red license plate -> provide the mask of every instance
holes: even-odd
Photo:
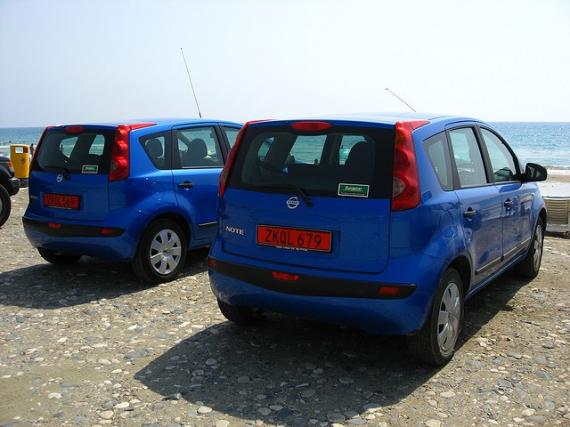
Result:
[[[331,252],[332,243],[332,232],[326,231],[299,229],[262,225],[258,225],[256,240],[257,244],[281,248],[311,251]]]
[[[54,194],[46,193],[43,197],[44,206],[46,207],[76,210],[80,209],[80,197],[76,195],[68,195]]]

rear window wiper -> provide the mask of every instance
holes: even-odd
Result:
[[[47,165],[49,166],[40,166],[42,170],[52,171],[62,173],[66,179],[68,179],[71,173],[69,169],[65,167],[61,166]]]
[[[295,184],[289,183],[274,183],[270,184],[259,184],[251,185],[255,188],[278,189],[283,189],[292,190],[298,194],[302,199],[308,207],[313,207],[313,202],[304,189],[299,186]]]

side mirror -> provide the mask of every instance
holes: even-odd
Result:
[[[540,165],[532,163],[527,163],[525,168],[524,181],[526,182],[530,182],[543,181],[547,179],[547,169]]]

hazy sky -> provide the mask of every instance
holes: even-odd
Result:
[[[222,1],[126,1],[0,0],[0,127],[27,126],[151,117],[197,117],[197,113],[179,48],[184,47],[204,117],[240,120],[369,111],[402,111],[406,108],[384,90],[388,86],[418,110],[473,116],[490,120],[570,121],[570,0],[512,0],[444,1],[434,0],[368,1],[350,0],[332,1],[238,0]]]

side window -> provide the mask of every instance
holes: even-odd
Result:
[[[233,147],[235,143],[239,130],[240,129],[231,127],[223,126],[222,128],[226,135],[230,145],[230,147]]]
[[[344,135],[341,139],[339,150],[339,164],[344,165],[347,159],[352,148],[359,142],[366,141],[362,136],[352,135]]]
[[[481,129],[481,133],[487,149],[489,156],[493,172],[495,182],[515,181],[516,171],[514,158],[505,145],[495,134],[485,129]]]
[[[326,135],[319,135],[315,136],[305,135],[299,135],[294,142],[290,152],[291,159],[290,162],[291,163],[319,164],[323,150],[324,145],[326,141]]]
[[[140,142],[149,158],[157,169],[169,169],[166,159],[166,154],[167,134],[154,134],[152,135],[147,135],[140,138]]]
[[[448,147],[447,141],[445,133],[439,133],[429,138],[424,141],[424,147],[440,183],[441,187],[445,190],[451,190],[453,187],[452,172]]]
[[[103,154],[104,149],[105,145],[105,140],[104,136],[99,134],[100,135],[96,135],[89,149],[89,153],[87,154],[102,156]]]
[[[455,129],[449,132],[452,149],[461,187],[468,187],[472,186],[483,185],[487,183],[485,169],[480,149],[473,129],[471,128],[463,128],[461,129]]]
[[[223,167],[223,159],[220,147],[215,131],[214,127],[197,127],[187,129],[175,130],[175,140],[174,149],[178,155],[179,163],[181,168],[204,167]]]

